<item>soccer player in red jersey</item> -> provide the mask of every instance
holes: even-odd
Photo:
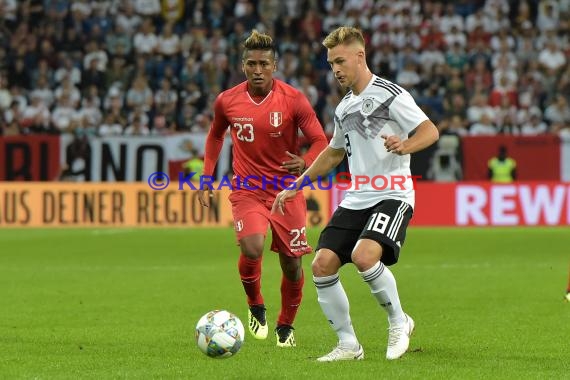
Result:
[[[301,191],[291,203],[284,215],[271,214],[271,208],[277,193],[290,182],[315,160],[318,155],[328,144],[323,129],[306,97],[297,89],[273,77],[276,67],[275,48],[271,37],[254,30],[244,43],[242,68],[247,80],[219,94],[214,104],[214,118],[206,141],[204,175],[211,176],[220,153],[226,132],[229,127],[233,144],[233,167],[232,192],[229,198],[231,203],[235,229],[241,252],[238,263],[239,272],[249,305],[248,318],[249,331],[256,339],[266,339],[268,332],[264,301],[261,291],[261,274],[263,250],[267,228],[271,226],[272,236],[271,250],[278,253],[283,274],[281,284],[281,308],[275,331],[278,346],[283,347],[295,346],[293,323],[302,298],[304,278],[300,257],[313,251],[306,241],[306,202]],[[299,129],[310,142],[310,148],[302,157],[297,155]],[[203,189],[199,189],[200,204],[209,205]],[[242,182],[246,177],[249,186],[245,187]],[[284,181],[285,176],[291,177],[288,182]],[[206,186],[210,194],[212,187]]]

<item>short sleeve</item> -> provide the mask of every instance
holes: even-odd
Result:
[[[338,124],[336,117],[335,116],[334,123],[334,130],[333,135],[328,146],[334,149],[345,149],[344,136]]]
[[[407,92],[404,92],[397,96],[390,106],[390,117],[398,123],[405,133],[409,133],[417,127],[421,123],[429,119],[425,113],[420,109],[411,95]]]

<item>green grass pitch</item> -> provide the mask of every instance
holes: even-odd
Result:
[[[384,359],[387,337],[387,319],[352,266],[343,267],[341,277],[350,300],[353,323],[366,352],[364,362],[316,363],[314,359],[332,349],[337,341],[318,305],[310,271],[311,255],[304,260],[306,279],[303,302],[296,321],[297,349],[277,349],[273,334],[266,341],[256,341],[247,334],[242,350],[234,357],[217,361],[200,353],[194,342],[194,327],[200,316],[211,309],[224,308],[236,313],[245,324],[248,312],[236,265],[238,254],[231,229],[31,230],[0,230],[0,379],[118,379],[378,379],[561,379],[570,377],[570,304],[562,302],[570,257],[570,229],[557,228],[433,229],[410,227],[399,263],[393,267],[404,308],[417,321],[410,352],[399,361],[389,362]],[[266,250],[262,285],[272,329],[279,309],[280,272],[276,255]],[[310,230],[310,243],[315,246],[319,230]]]

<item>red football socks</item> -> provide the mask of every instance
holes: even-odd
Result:
[[[302,291],[304,283],[304,274],[302,271],[300,280],[294,282],[288,279],[284,275],[282,278],[281,289],[282,307],[277,322],[278,325],[287,325],[292,326],[300,304],[302,299]]]
[[[258,259],[252,259],[242,254],[239,256],[238,266],[241,279],[247,298],[248,305],[259,305],[264,303],[261,291],[261,278],[262,258]]]

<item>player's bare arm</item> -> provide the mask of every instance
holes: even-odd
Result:
[[[218,95],[214,104],[214,117],[206,139],[204,155],[204,175],[212,176],[212,175],[224,143],[224,138],[229,124],[225,116],[224,109],[222,102],[222,96]],[[208,207],[210,199],[213,197],[212,189],[208,184],[204,184],[205,189],[201,187],[198,191],[198,197],[200,204],[204,207]],[[205,190],[208,190],[208,197],[205,197]]]
[[[295,181],[292,189],[282,191],[277,195],[272,208],[272,213],[278,211],[282,214],[284,214],[284,204],[286,200],[294,197],[298,191],[296,190],[303,181],[304,177],[308,177],[312,182],[320,176],[326,175],[342,161],[345,155],[345,149],[336,149],[328,147],[323,151],[322,151],[310,167]]]
[[[413,136],[408,139],[402,141],[398,136],[394,135],[389,136],[387,135],[380,135],[385,140],[384,145],[389,153],[390,152],[400,155],[404,155],[414,153],[424,149],[436,142],[439,138],[439,133],[436,126],[430,120],[426,120],[418,125]]]

